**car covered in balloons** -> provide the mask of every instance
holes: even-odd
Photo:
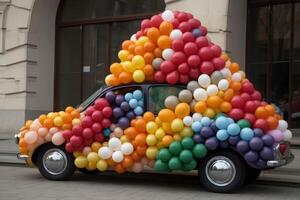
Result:
[[[207,29],[189,13],[168,10],[162,13],[142,21],[140,30],[122,43],[122,49],[118,54],[120,61],[112,64],[109,68],[111,73],[105,79],[106,87],[100,88],[77,108],[69,106],[64,110],[40,115],[36,120],[27,120],[16,136],[16,141],[19,146],[19,159],[25,159],[28,165],[37,167],[44,177],[51,180],[64,180],[71,177],[76,169],[89,174],[108,171],[138,173],[144,170],[163,173],[180,172],[184,173],[198,171],[200,181],[206,189],[216,192],[229,192],[237,189],[245,183],[256,179],[262,170],[271,169],[285,165],[294,160],[290,148],[291,132],[277,107],[262,100],[261,94],[248,79],[237,63],[233,62],[222,50],[207,37]]]

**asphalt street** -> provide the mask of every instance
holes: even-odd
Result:
[[[196,177],[190,176],[171,175],[149,174],[132,174],[120,175],[112,174],[86,175],[79,172],[75,173],[71,180],[58,182],[46,180],[41,176],[36,168],[31,168],[4,166],[0,166],[0,200],[37,200],[41,199],[46,200],[73,200],[77,199],[84,200],[94,199],[101,200],[141,200],[145,199],[158,200],[194,199],[217,200],[221,199],[224,200],[253,200],[264,200],[268,199],[275,200],[294,200],[299,199],[300,191],[299,183],[294,185],[270,184],[266,182],[260,181],[245,186],[235,193],[229,194],[222,194],[207,192],[201,187]]]

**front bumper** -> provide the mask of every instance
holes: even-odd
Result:
[[[280,167],[281,166],[286,165],[294,160],[294,156],[291,152],[290,147],[290,143],[288,142],[280,142],[282,143],[275,144],[273,149],[274,151],[274,160],[271,160],[267,161],[267,166],[270,168]],[[285,145],[285,151],[283,152],[280,151],[280,147],[281,145]]]

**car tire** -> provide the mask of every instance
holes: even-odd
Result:
[[[198,170],[200,181],[203,187],[210,191],[223,193],[232,192],[239,188],[243,185],[246,175],[246,167],[244,161],[239,154],[229,150],[224,150],[220,151],[216,151],[209,154],[203,159],[199,161]]]
[[[255,181],[259,176],[261,172],[261,170],[253,168],[249,166],[248,165],[246,173],[245,184],[250,184],[254,182],[255,182]]]
[[[65,180],[71,177],[74,173],[75,169],[74,162],[74,158],[72,154],[68,153],[64,150],[63,146],[56,146],[50,143],[46,144],[44,144],[39,150],[37,157],[37,161],[36,164],[41,174],[46,178],[50,180],[60,181],[61,180]]]

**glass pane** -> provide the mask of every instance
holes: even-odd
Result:
[[[250,80],[254,85],[257,90],[260,91],[263,97],[266,97],[266,89],[267,77],[266,73],[267,69],[267,63],[262,63],[264,64],[248,64],[246,69],[247,75]]]
[[[68,28],[63,28],[59,30],[58,41],[58,52],[57,56],[58,62],[58,67],[57,65],[58,73],[57,80],[59,85],[56,89],[55,97],[57,102],[56,109],[64,109],[66,106],[71,105],[75,106],[80,104],[81,100],[81,48],[80,40],[81,36],[81,32],[80,27],[70,27]]]
[[[135,20],[137,21],[121,22],[116,22],[112,23],[112,37],[111,50],[112,62],[120,61],[118,59],[118,53],[121,49],[122,42],[125,40],[126,40],[130,39],[131,35],[139,30],[140,25],[141,21],[139,20]]]
[[[248,10],[247,43],[247,59],[248,63],[259,63],[268,61],[268,49],[269,27],[269,11],[268,7],[255,7],[257,8],[252,8]]]
[[[94,92],[98,89],[105,84],[104,80],[109,71],[109,65],[108,44],[109,24],[101,24],[99,25],[92,25],[84,26],[83,49],[83,81],[82,85],[83,89],[83,99],[87,98]]]
[[[291,111],[291,128],[300,128],[300,62],[296,62],[298,63],[294,63],[292,77],[292,95],[290,111]]]
[[[149,88],[149,97],[148,101],[149,101],[148,107],[148,111],[150,111],[156,114],[162,109],[165,108],[164,103],[165,98],[171,95],[177,96],[178,94],[183,88],[176,87],[172,86],[154,86]]]
[[[280,5],[276,5],[272,6],[272,45],[273,53],[272,57],[273,62],[276,61],[288,61],[290,55],[291,25],[292,4],[278,4]]]
[[[101,17],[106,17],[126,15],[157,12],[158,11],[163,11],[165,7],[164,1],[162,0],[114,0],[65,0],[62,10],[62,17],[61,21],[66,22],[84,20],[89,19],[93,19]]]
[[[294,20],[294,59],[300,61],[300,14],[299,16],[300,10],[300,3],[296,3],[295,5],[294,18],[295,22]]]

